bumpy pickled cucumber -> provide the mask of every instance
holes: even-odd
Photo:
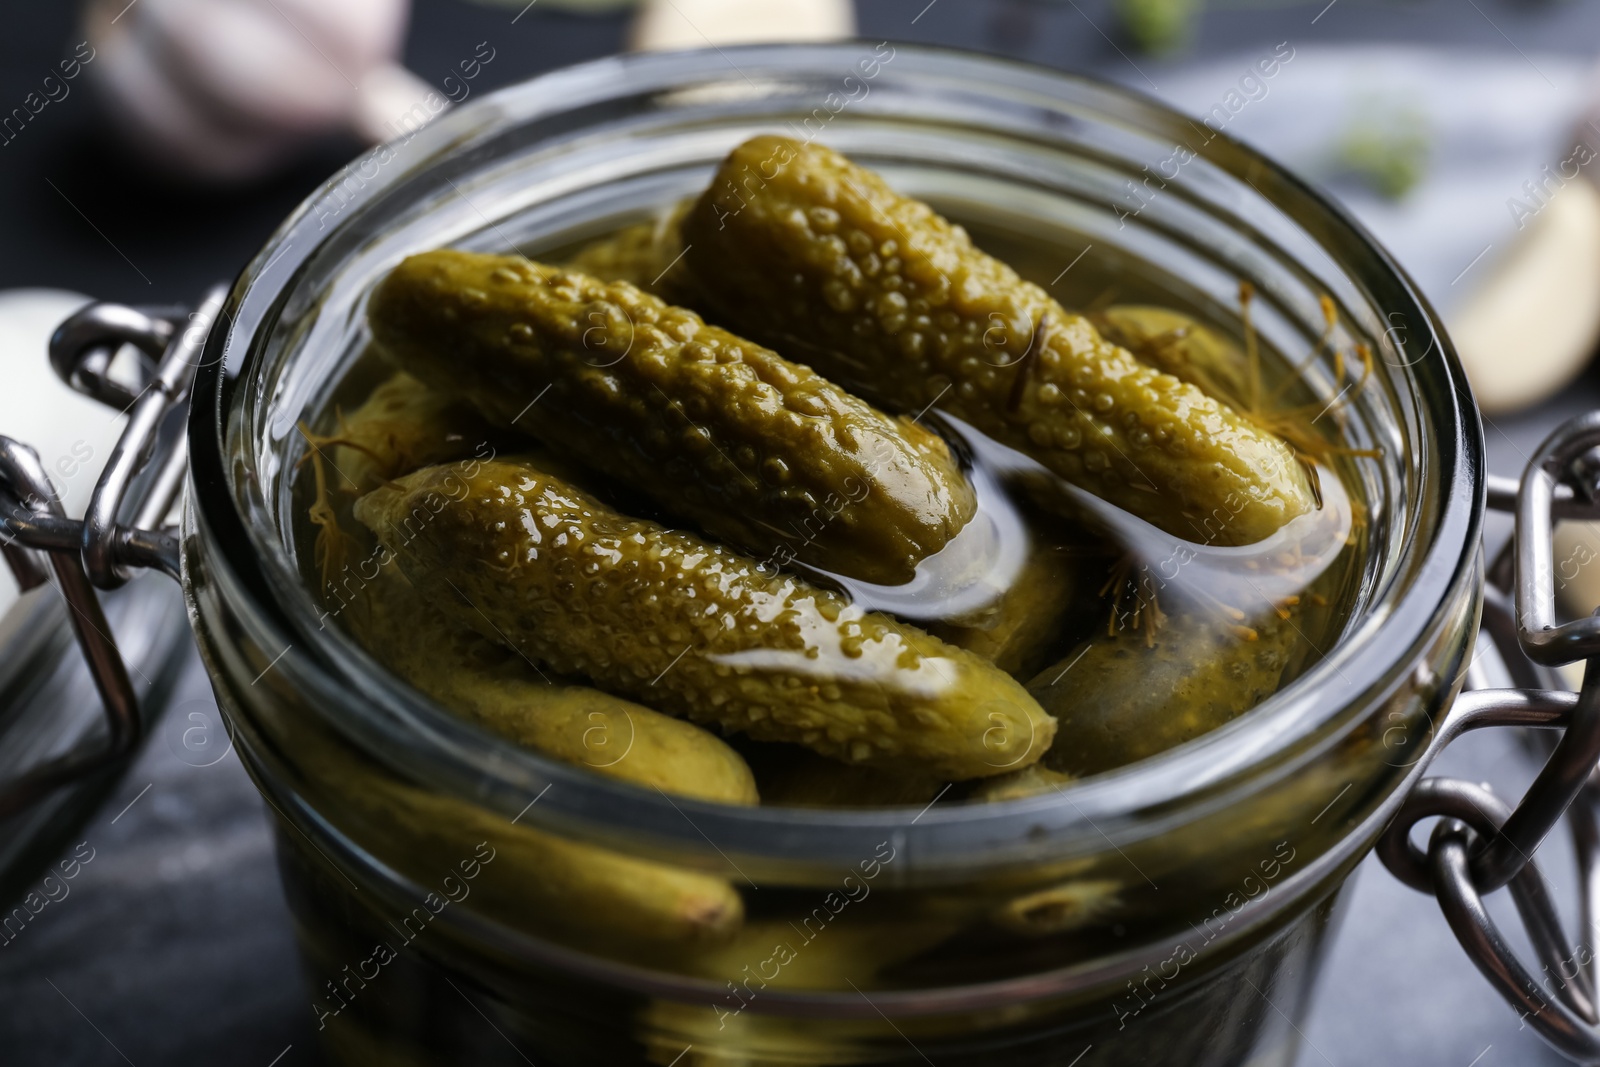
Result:
[[[967,234],[918,201],[896,194],[879,176],[820,146],[766,135],[733,150],[684,222],[685,262],[700,306],[732,327],[784,351],[885,405],[914,412],[934,404],[1004,443],[1030,454],[1063,477],[1179,536],[1192,535],[1190,516],[1239,507],[1226,534],[1231,545],[1258,541],[1314,506],[1313,492],[1290,447],[1190,384],[1151,368],[1100,336],[1090,323],[973,246]]]
[[[402,371],[379,384],[358,408],[339,417],[334,435],[312,440],[325,453],[341,478],[343,490],[360,494],[411,470],[473,454],[488,439],[490,428],[472,407],[450,393],[432,389]]]
[[[393,563],[380,558],[376,576],[347,591],[350,600],[339,604],[339,615],[370,653],[405,680],[456,713],[512,741],[552,757],[670,793],[727,803],[754,804],[758,798],[750,768],[727,744],[696,726],[600,691],[544,675],[517,654],[442,615],[424,600]],[[469,406],[442,396],[403,372],[380,384],[358,408],[342,418],[332,460],[355,487],[370,488],[425,464],[465,454],[488,428]],[[342,534],[334,517],[330,535]],[[473,469],[470,459],[459,469]]]
[[[1245,404],[1250,400],[1249,369],[1246,355],[1238,347],[1188,315],[1166,308],[1148,305],[1113,305],[1092,316],[1092,321],[1106,339],[1122,347],[1152,367],[1197,386],[1212,397],[1233,405]]]
[[[734,804],[757,803],[755,779],[742,757],[720,739],[694,725],[589,687],[542,677],[516,653],[447,618],[423,599],[393,564],[383,567],[351,610],[352,629],[373,655],[417,688],[469,720],[512,741],[549,756],[611,776],[675,794]]]
[[[816,990],[845,992],[872,989],[883,984],[881,976],[951,937],[960,927],[948,918],[932,918],[881,908],[864,913],[877,890],[870,879],[854,872],[834,890],[818,891],[813,911],[785,920],[752,921],[730,940],[686,954],[685,971],[726,983],[728,992],[712,1005],[653,1000],[639,1015],[641,1034],[650,1051],[650,1062],[681,1067],[767,1067],[856,1062],[841,1056],[841,1046],[849,1047],[844,1028],[832,1026],[826,1039],[818,1039],[815,1026],[805,1020],[764,1014],[765,1000],[775,991]],[[871,1038],[886,1029],[874,1021],[858,1028],[860,1038]]]
[[[677,295],[677,281],[681,274],[680,261],[682,257],[681,218],[689,205],[685,204],[651,221],[632,225],[610,236],[591,242],[568,259],[563,266],[609,282],[627,282],[646,292],[671,300]]]
[[[1125,912],[1126,881],[1106,876],[1103,861],[1091,858],[1059,861],[978,885],[913,898],[906,910],[924,921],[950,923],[963,930],[998,928],[1011,934],[1032,938],[1048,937],[1096,925],[1107,925]],[[1126,870],[1136,880],[1125,859],[1117,873]],[[1049,774],[1030,775],[1038,785]],[[1049,788],[1053,792],[1068,779],[1060,775],[1062,782]],[[713,953],[730,942],[719,942]]]
[[[1120,903],[1118,897],[1123,884],[1112,880],[1091,879],[1087,880],[1070,880],[1016,897],[995,910],[990,917],[994,924],[1015,934],[1034,937],[1051,936],[1091,925],[1116,911]]]
[[[1101,556],[1077,539],[1061,533],[1039,516],[1034,531],[1048,530],[1052,536],[1031,545],[1025,562],[1010,586],[990,607],[972,617],[951,619],[929,626],[931,634],[986,658],[1011,675],[1027,678],[1041,668],[1055,649],[1071,638],[1069,628],[1075,616],[1085,614],[1085,595],[1095,592],[1084,580],[1087,569]]]
[[[311,781],[314,790],[330,796],[330,808],[356,820],[358,841],[406,871],[426,871],[428,883],[474,856],[483,861],[483,873],[472,883],[473,908],[522,928],[532,927],[560,939],[590,947],[602,944],[617,951],[670,950],[716,942],[732,936],[744,921],[741,895],[724,879],[620,854],[507,820],[471,804],[404,783],[376,769],[322,729],[306,721],[278,740],[294,750],[296,763]],[[474,846],[485,841],[495,854],[488,861]]]
[[[626,951],[657,948],[670,951],[730,936],[743,923],[743,901],[727,880],[640,860],[499,819],[478,808],[401,783],[377,771],[317,727],[301,722],[284,742],[319,789],[337,795],[336,809],[352,813],[381,839],[364,843],[403,866],[449,870],[481,839],[497,851],[496,879],[480,881],[477,907],[520,926],[531,921],[545,933]],[[544,683],[492,642],[426,608],[391,559],[338,606],[337,614],[380,660],[430,696],[513,741],[608,774],[684,795],[732,803],[754,803],[754,780],[743,760],[724,743],[697,728],[592,689]],[[386,477],[451,435],[438,432],[462,425],[462,412],[435,407],[412,381],[390,381],[346,420],[345,433],[368,446],[361,454]],[[324,487],[315,507],[326,519],[321,536],[345,539]],[[389,411],[419,417],[415,428],[402,419],[385,429]],[[616,759],[612,745],[632,739],[625,758]],[[440,469],[474,470],[475,460]]]
[[[882,975],[958,932],[960,925],[946,917],[931,917],[879,897],[889,879],[882,874],[893,867],[894,848],[887,840],[878,846],[877,853],[842,869],[838,883],[818,890],[809,900],[801,889],[799,901],[780,918],[753,918],[730,938],[697,946],[679,958],[682,972],[720,982],[732,982],[747,999],[759,1002],[760,990],[848,990],[851,982],[868,989],[880,985]],[[739,1001],[730,995],[725,1008],[736,1009]],[[771,957],[774,966],[762,966]]]
[[[997,802],[1056,792],[1072,781],[1073,776],[1040,763],[1007,774],[983,780],[966,795],[969,800],[988,802]]]
[[[527,463],[499,460],[482,464],[471,478],[444,466],[421,470],[358,500],[355,514],[395,553],[403,570],[435,603],[535,660],[669,712],[764,740],[799,743],[835,759],[963,779],[998,774],[1036,761],[1054,736],[1054,723],[1015,681],[977,657],[791,576],[766,576],[756,562],[698,536],[623,516]]]
[[[316,434],[302,424],[301,431],[311,450],[306,457],[314,470],[315,492],[308,517],[317,530],[315,549],[323,583],[321,592],[331,615],[340,615],[366,584],[360,573],[364,563],[354,552],[358,541],[349,534],[351,499],[394,477],[426,465],[473,456],[493,455],[495,447],[489,440],[490,427],[470,405],[432,389],[402,371],[379,383],[353,411],[336,411],[336,423],[329,434]]]
[[[941,438],[908,420],[888,417],[809,370],[638,290],[516,258],[438,250],[405,260],[377,287],[368,316],[380,351],[422,380],[470,399],[492,422],[530,432],[551,448],[652,497],[664,509],[764,559],[782,549],[822,568],[881,583],[905,582],[920,559],[944,546],[974,513],[974,497]]]
[[[1122,629],[1095,637],[1059,663],[1045,669],[1028,684],[1029,691],[1061,721],[1058,741],[1043,761],[1050,769],[1086,776],[1133,763],[1205,734],[1261,702],[1277,690],[1298,636],[1292,613],[1288,619],[1270,612],[1251,629],[1239,627],[1221,614],[1202,610],[1168,615],[1152,639],[1144,629]]]

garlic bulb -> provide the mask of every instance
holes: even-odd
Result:
[[[402,111],[430,88],[395,66],[409,12],[407,0],[137,0],[91,0],[85,22],[97,60],[87,68],[98,81],[123,137],[158,164],[186,174],[214,180],[241,180],[269,171],[310,138],[347,129],[361,134],[380,125],[371,115]]]

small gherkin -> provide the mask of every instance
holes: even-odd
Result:
[[[434,390],[402,371],[378,384],[360,406],[347,413],[339,413],[334,433],[327,436],[313,436],[308,439],[330,462],[340,478],[342,490],[360,495],[396,476],[429,465],[469,455],[486,441],[490,429],[470,406],[450,394]]]
[[[682,257],[681,219],[688,206],[687,202],[652,220],[634,224],[583,246],[564,261],[563,267],[590,275],[607,282],[627,282],[642,290],[677,303],[677,281],[682,273],[679,265]]]
[[[442,250],[409,257],[373,293],[367,313],[377,346],[392,361],[437,389],[467,398],[493,423],[535,435],[560,457],[573,459],[652,498],[662,509],[761,558],[792,558],[865,580],[895,585],[910,578],[918,561],[942,548],[975,512],[973,493],[942,438],[908,419],[887,416],[812,371],[624,283],[608,284],[583,274],[509,257]]]
[[[275,722],[270,729],[284,732],[276,739],[290,748],[314,795],[337,805],[342,825],[367,851],[422,881],[454,870],[462,859],[476,855],[485,864],[484,876],[471,885],[472,908],[497,921],[593,950],[627,953],[681,953],[724,942],[737,935],[745,916],[741,894],[724,878],[607,849],[513,820],[449,793],[412,784],[343,745],[329,728]],[[474,851],[472,842],[482,842],[485,851]]]
[[[466,720],[521,745],[567,763],[667,793],[732,804],[755,804],[758,800],[754,777],[742,757],[723,741],[702,728],[604,692],[558,678],[543,677],[515,653],[441,613],[412,587],[393,562],[388,562],[351,607],[351,628],[370,653],[408,682]]]
[[[1248,404],[1250,392],[1247,357],[1238,347],[1189,315],[1158,306],[1142,305],[1113,305],[1094,315],[1093,321],[1102,335],[1157,369],[1191,383],[1212,396],[1232,404]]]
[[[968,793],[968,801],[999,802],[1060,791],[1074,780],[1071,774],[1053,769],[1042,762],[1007,774],[984,780]]]
[[[1095,587],[1094,566],[1104,561],[1102,555],[1089,549],[1078,539],[1058,538],[1032,543],[1017,575],[990,606],[968,616],[946,619],[928,626],[930,632],[944,640],[979,655],[1015,677],[1026,679],[1052,658],[1052,652],[1074,632]]]
[[[1088,321],[974,246],[966,232],[920,202],[893,191],[881,177],[823,146],[763,135],[732,151],[683,223],[684,260],[698,307],[743,333],[781,350],[886,406],[914,412],[934,405],[1043,463],[1062,477],[1176,535],[1193,536],[1200,521],[1219,512],[1229,516],[1221,541],[1231,544],[1255,543],[1315,506],[1312,489],[1290,446],[1193,385],[1150,367],[1102,337]]]
[[[456,714],[511,741],[562,761],[669,793],[734,804],[757,804],[754,777],[742,757],[723,741],[697,726],[590,687],[545,675],[514,652],[441,614],[402,576],[390,553],[381,552],[367,559],[377,567],[369,578],[363,569],[328,605],[375,659]],[[356,490],[366,490],[429,464],[465,456],[487,429],[475,412],[401,372],[378,384],[363,403],[339,419],[339,436],[330,440],[333,463]],[[323,519],[325,537],[348,538],[331,509]],[[471,471],[482,459],[460,458],[453,469]],[[319,445],[318,462],[331,450]]]
[[[799,743],[835,759],[963,779],[1004,773],[1037,760],[1052,740],[1056,724],[1014,680],[978,657],[789,575],[766,575],[755,561],[696,535],[624,516],[523,460],[495,460],[466,475],[449,466],[424,469],[360,499],[355,513],[395,555],[402,570],[443,611],[558,671],[669,712],[761,740]]]
[[[1141,628],[1122,628],[1095,636],[1060,662],[1044,670],[1028,683],[1028,691],[1061,721],[1060,738],[1042,762],[1053,770],[1084,776],[1118,768],[1152,756],[1210,732],[1237,717],[1277,691],[1300,635],[1293,609],[1286,607],[1266,612],[1253,628],[1241,627],[1219,610],[1196,609],[1168,615],[1152,639]]]

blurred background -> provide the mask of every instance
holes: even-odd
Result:
[[[140,305],[193,301],[209,283],[232,279],[285,216],[324,179],[422,104],[434,111],[559,66],[638,47],[694,47],[750,39],[850,36],[958,46],[1105,77],[1202,117],[1225,113],[1227,133],[1261,148],[1343,203],[1390,248],[1447,318],[1485,408],[1491,469],[1515,475],[1540,438],[1568,415],[1600,405],[1600,382],[1591,366],[1600,319],[1600,91],[1600,6],[1557,0],[867,0],[503,0],[99,0],[90,4],[9,4],[0,32],[0,320],[26,289],[47,288]],[[215,1063],[285,1067],[316,1062],[309,996],[297,967],[262,803],[228,747],[202,671],[190,661],[172,707],[104,810],[78,835],[93,858],[22,936],[0,946],[0,1062],[18,1065]],[[1430,899],[1403,889],[1370,860],[1358,879],[1306,1038],[1301,1064],[1467,1067],[1558,1062],[1470,968]],[[1537,765],[1511,741],[1484,736],[1451,750],[1444,768],[1515,795]],[[15,344],[0,321],[8,380],[44,364],[41,343]],[[1555,864],[1556,891],[1572,886]],[[1600,589],[1573,594],[1599,604]]]

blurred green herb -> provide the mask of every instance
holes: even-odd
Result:
[[[1191,37],[1195,24],[1204,5],[1204,0],[1115,0],[1115,10],[1125,29],[1142,51],[1153,53],[1171,52],[1187,44]]]
[[[1402,199],[1426,174],[1431,153],[1431,141],[1426,116],[1415,107],[1400,105],[1381,96],[1373,96],[1357,106],[1355,114],[1339,139],[1334,151],[1333,170],[1361,181],[1374,191],[1392,200]]]

